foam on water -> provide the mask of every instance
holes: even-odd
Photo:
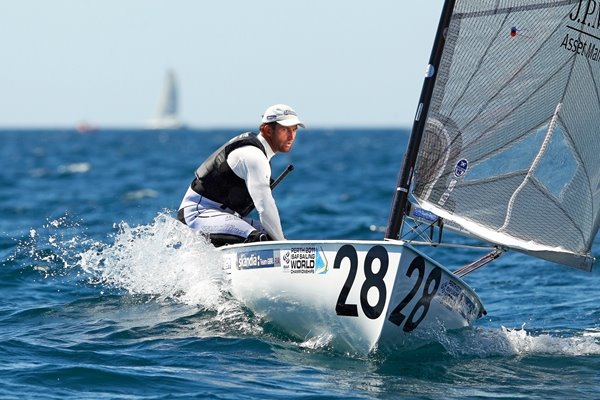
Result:
[[[481,357],[514,356],[529,356],[533,355],[542,356],[546,355],[559,356],[575,356],[600,355],[600,343],[597,338],[584,333],[570,332],[568,336],[561,336],[557,334],[528,332],[524,325],[518,329],[511,329],[504,327],[493,329],[475,328],[461,331],[455,335],[449,335],[438,338],[447,351],[454,356]]]
[[[299,344],[301,348],[316,350],[317,349],[327,349],[334,338],[334,335],[330,333],[323,333],[323,334],[315,336]]]
[[[126,290],[130,293],[150,295],[160,300],[174,300],[190,305],[196,305],[211,309],[218,309],[223,302],[226,281],[219,252],[203,237],[192,231],[166,213],[161,213],[150,224],[133,227],[124,221],[120,223],[113,243],[107,244],[97,243],[91,248],[80,254],[79,266],[98,283]]]
[[[262,327],[252,316],[247,314],[243,306],[232,298],[229,292],[229,282],[223,268],[221,254],[207,240],[164,212],[155,217],[152,223],[133,227],[124,221],[118,224],[113,243],[97,243],[79,255],[78,265],[89,277],[89,283],[123,290],[132,295],[150,296],[150,300],[167,306],[173,302],[195,307],[202,312],[207,312],[198,323],[208,329],[200,336],[206,336],[239,334],[256,336],[263,333]]]
[[[90,163],[86,162],[82,162],[80,163],[74,163],[66,165],[59,165],[58,170],[59,174],[79,174],[89,172],[92,167]]]
[[[223,268],[220,253],[205,238],[191,230],[176,220],[167,211],[158,214],[151,223],[134,227],[125,222],[115,225],[116,233],[110,234],[106,241],[97,241],[86,237],[85,231],[74,217],[68,214],[50,221],[38,228],[31,228],[26,238],[19,241],[16,252],[12,259],[21,259],[44,278],[52,278],[75,274],[79,282],[98,287],[100,296],[111,290],[137,297],[145,302],[154,302],[167,309],[174,304],[182,304],[200,312],[204,320],[199,322],[212,328],[208,335],[229,332],[254,335],[262,333],[262,327],[253,317],[247,314],[243,306],[232,298],[229,292],[229,282]]]
[[[64,216],[50,220],[39,228],[30,228],[27,237],[18,241],[13,255],[8,258],[8,261],[13,261],[19,258],[28,259],[33,268],[40,271],[46,271],[50,275],[60,274],[76,265],[75,259],[77,254],[80,250],[82,246],[92,242],[88,239],[81,238],[81,227],[79,221],[76,221],[68,212]]]

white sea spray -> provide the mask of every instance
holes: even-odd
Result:
[[[571,356],[600,355],[600,342],[597,337],[590,335],[564,335],[557,332],[542,333],[533,331],[527,331],[524,324],[519,328],[513,329],[502,326],[498,329],[486,328],[473,328],[450,334],[442,338],[438,338],[447,351],[454,356],[494,357],[499,356],[544,356],[548,355]]]
[[[188,305],[203,305],[207,306],[218,304],[221,293],[220,289],[224,280],[224,275],[218,251],[202,237],[166,214],[159,214],[152,223],[146,225],[132,226],[125,222],[118,223],[118,231],[114,238],[114,242],[109,244],[99,244],[80,254],[79,266],[93,279],[106,285],[126,290],[130,293],[152,295],[160,299],[175,299]]]
[[[253,334],[263,331],[259,325],[246,315],[243,306],[233,299],[229,293],[229,280],[222,266],[223,261],[219,251],[203,236],[193,231],[166,213],[159,213],[151,223],[138,226],[130,226],[127,222],[122,222],[116,226],[117,230],[112,243],[97,243],[79,255],[79,266],[88,279],[88,283],[125,292],[131,295],[142,295],[147,301],[182,304],[213,313],[210,318],[197,322],[214,333],[231,331]]]

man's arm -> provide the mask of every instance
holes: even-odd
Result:
[[[271,238],[275,240],[283,240],[285,239],[282,229],[278,210],[273,197],[270,186],[271,169],[268,161],[260,149],[253,146],[244,146],[231,152],[227,160],[228,163],[236,175],[245,180],[250,195],[258,212],[261,223]]]

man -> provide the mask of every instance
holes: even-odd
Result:
[[[271,175],[270,159],[278,152],[289,152],[295,139],[298,127],[305,127],[292,108],[283,104],[277,104],[268,108],[263,115],[258,135],[248,132],[235,137],[218,149],[203,163],[195,170],[196,177],[186,192],[178,211],[178,219],[193,229],[207,235],[215,246],[221,246],[227,244],[271,240],[284,240],[279,214],[270,189]],[[245,216],[246,211],[255,206],[261,221],[253,220]]]

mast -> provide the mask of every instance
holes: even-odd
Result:
[[[390,239],[397,239],[402,227],[409,194],[410,185],[424,130],[430,104],[430,101],[443,51],[445,42],[445,32],[450,22],[455,3],[455,0],[446,0],[441,14],[423,86],[407,149],[404,157],[400,174],[398,178],[397,185],[393,200],[386,231],[385,238]]]

